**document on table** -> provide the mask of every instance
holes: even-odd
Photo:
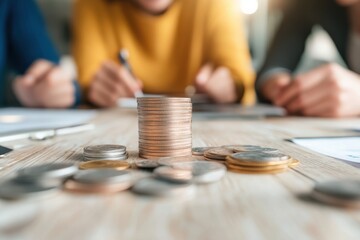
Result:
[[[353,162],[360,163],[360,136],[350,137],[326,137],[320,138],[322,137],[316,138],[295,138],[290,140],[294,143],[307,148],[314,151],[331,157],[339,159]]]
[[[92,119],[96,116],[96,111],[92,110],[59,110],[37,109],[13,108],[4,108],[0,110],[0,136],[9,135],[14,133],[18,133],[30,131],[64,128],[88,123]]]

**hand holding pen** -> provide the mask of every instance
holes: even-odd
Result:
[[[122,64],[120,65],[112,61],[107,61],[103,63],[98,71],[94,76],[92,80],[88,94],[90,101],[94,103],[100,107],[112,107],[117,105],[118,99],[123,98],[127,98],[138,97],[142,96],[142,82],[136,79],[131,70],[131,68],[127,60],[128,55],[122,51],[121,55],[119,52],[119,59]]]

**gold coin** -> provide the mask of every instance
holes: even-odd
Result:
[[[245,160],[235,159],[230,156],[229,156],[226,158],[227,162],[228,162],[235,165],[248,166],[260,166],[258,167],[264,166],[268,166],[283,165],[287,164],[287,165],[291,162],[291,158],[289,157],[290,158],[286,160],[272,161],[265,161],[265,162],[249,160],[243,159]]]
[[[289,166],[290,167],[294,167],[299,165],[300,163],[300,161],[295,159],[291,159]]]
[[[204,152],[204,155],[205,157],[210,159],[225,160],[227,156],[228,156],[234,153],[230,150],[225,148],[212,148]]]
[[[124,161],[120,161],[104,160],[93,160],[95,161],[90,161],[82,163],[79,165],[79,169],[85,170],[89,169],[108,168],[119,170],[124,170],[129,168],[130,167],[129,163],[128,163]]]
[[[258,167],[277,166],[288,165],[291,163],[291,159],[282,161],[264,162],[256,162],[245,160],[243,161],[236,159],[231,158],[231,156],[229,156],[226,158],[226,162],[231,163],[229,164],[235,165],[247,167]]]
[[[288,165],[278,165],[274,166],[256,167],[248,167],[236,165],[231,164],[227,163],[228,168],[242,171],[246,171],[261,172],[271,171],[276,170],[287,169],[288,167]]]
[[[287,171],[286,167],[285,169],[273,170],[260,172],[247,170],[240,170],[229,168],[229,171],[237,173],[248,174],[276,174],[285,172]]]

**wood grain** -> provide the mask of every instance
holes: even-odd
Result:
[[[108,196],[71,194],[62,192],[46,199],[25,200],[31,204],[40,205],[40,211],[37,217],[29,224],[14,231],[0,233],[0,239],[167,239],[323,239],[360,239],[360,211],[335,208],[312,202],[305,196],[317,181],[347,178],[360,178],[360,170],[347,163],[309,151],[285,140],[294,137],[356,135],[344,129],[359,126],[360,119],[337,120],[293,118],[277,118],[257,120],[225,120],[193,121],[193,146],[218,146],[228,144],[253,144],[278,148],[302,162],[299,166],[285,173],[276,175],[251,175],[230,173],[220,182],[214,184],[197,186],[195,196],[180,198],[152,198],[140,197],[128,192]],[[21,141],[6,143],[9,146],[22,144],[26,146],[15,151],[5,159],[0,159],[0,176],[3,180],[11,176],[19,169],[36,164],[48,162],[69,162],[80,163],[82,148],[88,144],[113,143],[126,145],[131,153],[129,162],[137,158],[137,114],[133,111],[108,110],[100,112],[95,120],[96,130],[76,135],[65,136],[42,142]],[[0,210],[12,203],[0,200]]]

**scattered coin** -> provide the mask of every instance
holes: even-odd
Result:
[[[332,181],[320,183],[316,184],[311,195],[315,199],[319,201],[327,204],[353,208],[360,208],[360,180],[341,180],[339,181]]]
[[[191,125],[192,121],[192,106],[190,98],[145,97],[141,98],[137,98],[138,105],[139,131],[139,156],[143,158],[151,158],[170,157],[187,156],[191,156],[192,138],[192,129]]]
[[[48,180],[52,180],[50,179],[57,180],[63,180],[75,174],[78,170],[76,166],[72,164],[67,164],[55,163],[53,164],[46,164],[38,165],[22,169],[21,168],[18,172],[17,171],[18,175],[16,178],[17,181],[23,181],[27,182],[29,181]]]
[[[169,157],[159,158],[157,161],[159,165],[166,166],[174,166],[172,165],[176,163],[187,162],[191,162],[198,161],[198,160],[190,156],[185,156],[187,157]]]
[[[234,153],[230,150],[225,148],[219,147],[215,148],[212,148],[204,152],[204,157],[208,160],[216,161],[225,162],[227,156],[228,156]]]
[[[72,177],[76,182],[98,184],[107,183],[113,183],[126,181],[130,181],[131,179],[131,175],[129,171],[120,171],[112,169],[92,169],[88,170],[80,171]]]
[[[173,163],[171,166],[176,169],[186,170],[191,171],[195,182],[198,183],[210,183],[215,182],[220,180],[224,177],[226,173],[226,169],[224,165],[219,163],[214,162],[202,161],[194,161],[192,162],[181,162]]]
[[[160,196],[164,197],[167,196],[181,196],[191,194],[194,192],[194,186],[188,183],[184,184],[173,183],[153,178],[144,178],[135,183],[133,187],[132,186],[132,191],[135,193],[143,195]]]
[[[211,147],[194,147],[196,148],[192,148],[192,154],[196,156],[204,156],[204,153],[209,150],[213,148]]]
[[[154,169],[158,167],[159,167],[159,165],[157,161],[157,159],[141,159],[139,160],[135,160],[135,164],[137,168],[144,169]]]
[[[275,153],[279,153],[279,150],[274,148],[270,148],[253,145],[226,145],[221,147],[226,148],[234,152],[234,153],[241,152],[262,152]]]
[[[10,232],[15,230],[19,230],[25,227],[33,221],[39,215],[40,211],[40,204],[32,202],[22,201],[17,201],[13,202],[9,202],[0,205],[0,233]],[[3,236],[5,235],[0,234]]]
[[[103,145],[96,145],[88,146],[84,148],[84,160],[86,161],[101,160],[115,160],[113,161],[120,160],[125,160],[128,158],[128,154],[125,146],[119,145],[110,144],[107,144]]]
[[[71,192],[84,193],[108,194],[110,194],[120,192],[126,190],[130,188],[133,182],[127,181],[115,183],[108,184],[110,183],[103,184],[105,183],[99,184],[95,184],[83,183],[72,180],[68,180],[64,185],[64,189]]]
[[[54,185],[50,186],[46,186],[33,182],[35,183],[27,183],[23,182],[23,183],[15,181],[11,179],[4,182],[0,183],[0,198],[9,199],[17,199],[22,198],[37,197],[54,192],[58,188]]]
[[[92,169],[106,168],[120,170],[124,170],[129,168],[130,166],[127,162],[123,161],[102,160],[96,160],[94,161],[90,161],[81,163],[79,166],[79,168],[83,170]]]
[[[81,171],[74,175],[74,177],[66,182],[63,189],[73,192],[86,193],[102,193],[100,194],[113,193],[123,191],[131,187],[132,183],[131,173],[128,171],[120,171],[112,169],[92,169],[88,170]]]
[[[192,179],[192,173],[190,170],[182,169],[176,169],[171,167],[165,166],[161,166],[163,167],[159,167],[154,170],[154,175],[158,178],[172,182],[181,183],[186,183],[191,181]]]

